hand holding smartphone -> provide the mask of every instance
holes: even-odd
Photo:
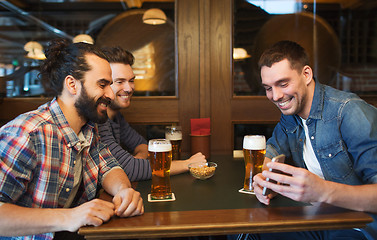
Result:
[[[284,163],[285,159],[285,155],[283,154],[277,156],[272,158],[272,162],[275,162]],[[271,190],[265,187],[264,187],[262,192],[263,196],[266,196],[271,193]],[[271,168],[268,170],[276,173],[281,173],[279,172],[281,171],[277,170]],[[268,178],[266,178],[266,182],[267,181],[274,183],[278,183],[277,182]]]

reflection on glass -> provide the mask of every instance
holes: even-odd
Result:
[[[247,2],[261,8],[270,14],[284,14],[295,13],[297,7],[302,4],[301,3],[296,1],[297,0],[287,0],[275,1],[255,0],[248,0]]]
[[[234,48],[244,48],[251,57],[243,59],[234,59],[234,73],[233,86],[235,95],[264,95],[265,93],[260,83],[259,71],[257,67],[257,62],[264,49],[277,41],[286,39],[298,42],[307,50],[316,79],[321,82],[339,89],[365,95],[377,94],[377,86],[375,82],[377,78],[377,32],[375,15],[377,8],[375,4],[368,7],[350,3],[335,1],[314,1],[307,3],[285,0],[280,1],[270,0],[234,0]],[[284,10],[284,12],[276,12],[275,9]],[[284,8],[289,5],[289,9]]]
[[[10,97],[29,96],[39,96],[44,93],[44,89],[38,77],[39,71],[39,64],[37,60],[33,60],[27,59],[21,67],[18,61],[15,61],[11,64],[0,64],[0,97],[5,97],[12,98]]]
[[[154,78],[156,71],[156,64],[152,61],[153,57],[154,51],[152,44],[147,44],[147,45],[138,50],[134,51],[133,54],[135,58],[135,62],[133,66],[135,77],[135,92],[146,91],[156,91],[158,84]]]

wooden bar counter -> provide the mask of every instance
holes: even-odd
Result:
[[[349,210],[325,204],[309,204],[295,201],[279,196],[274,199],[269,206],[261,205],[254,195],[244,194],[237,192],[243,186],[244,170],[244,164],[242,160],[235,160],[230,156],[215,156],[209,160],[217,163],[218,167],[214,176],[206,180],[196,180],[188,173],[171,176],[172,190],[175,194],[177,200],[170,202],[155,202],[151,203],[147,201],[147,196],[150,191],[151,181],[137,182],[136,189],[141,192],[144,201],[145,209],[144,215],[130,218],[122,218],[114,217],[108,222],[98,227],[81,227],[78,234],[84,235],[86,239],[118,239],[141,238],[153,238],[232,234],[245,233],[279,232],[296,231],[321,230],[352,228],[357,227],[362,228],[373,219],[366,213]]]

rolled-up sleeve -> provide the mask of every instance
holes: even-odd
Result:
[[[30,143],[30,139],[26,133],[15,136],[16,129],[7,128],[0,131],[0,201],[5,202],[14,202],[25,192],[32,175],[32,171],[35,167],[36,163],[32,160],[35,159],[34,152]]]

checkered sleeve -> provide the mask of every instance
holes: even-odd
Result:
[[[115,167],[119,167],[119,164],[110,152],[106,145],[101,142],[99,142],[99,146],[100,164],[100,170],[99,174],[100,178],[99,180],[101,184],[104,178],[105,174],[113,168]]]
[[[32,171],[35,167],[36,163],[32,160],[35,159],[35,153],[28,134],[23,131],[22,127],[17,127],[9,126],[9,127],[1,129],[0,134],[0,201],[5,202],[15,202],[26,190],[32,175]]]

